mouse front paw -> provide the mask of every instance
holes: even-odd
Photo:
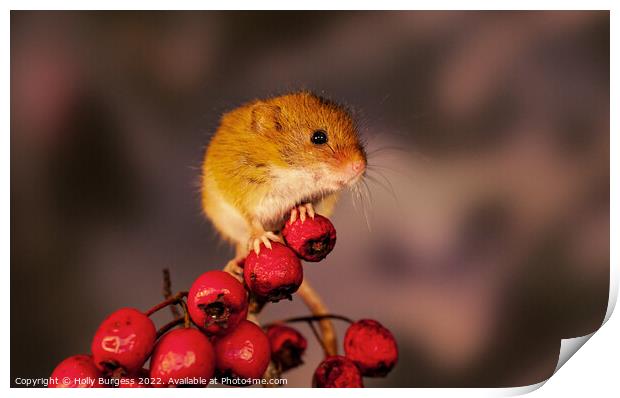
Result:
[[[295,207],[291,210],[289,224],[291,224],[296,221],[299,214],[300,221],[304,222],[307,215],[314,220],[315,212],[312,203],[306,203]]]
[[[272,245],[271,242],[283,243],[282,238],[273,232],[267,231],[263,231],[254,235],[248,240],[248,251],[252,250],[258,255],[260,252],[260,247],[261,243],[269,249],[272,249]]]

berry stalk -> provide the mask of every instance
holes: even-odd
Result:
[[[163,274],[163,279],[162,294],[164,299],[169,299],[172,297],[171,280],[169,268],[165,268],[162,270]],[[171,311],[173,319],[180,317],[180,314],[176,306],[170,306]]]
[[[325,314],[323,315],[303,316],[290,318],[279,321],[274,322],[265,326],[267,327],[278,324],[286,323],[307,322],[316,321],[320,321],[328,319],[335,319],[347,322],[348,323],[353,325],[354,321],[348,317],[336,314]]]
[[[178,317],[163,326],[158,330],[156,334],[158,340],[162,335],[163,335],[168,332],[168,331],[181,324],[184,324],[186,318],[182,317]]]
[[[182,291],[171,297],[169,298],[151,308],[144,313],[148,316],[150,316],[156,312],[170,305],[177,304],[185,297],[188,295],[188,291]]]
[[[321,346],[321,347],[326,355],[327,357],[328,348],[327,348],[323,339],[316,328],[314,324],[311,320],[308,320],[307,322],[313,334]]]
[[[329,315],[328,309],[314,289],[309,284],[306,278],[302,283],[298,291],[298,293],[313,315],[319,317]],[[327,316],[320,319],[320,325],[324,349],[326,356],[337,355],[338,349],[336,332],[332,322]]]

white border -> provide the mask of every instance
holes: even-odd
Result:
[[[617,371],[619,349],[617,338],[620,334],[620,323],[617,316],[606,322],[577,355],[578,359],[570,361],[541,388],[536,390],[534,394],[548,396],[560,395],[565,396],[582,395],[607,396],[617,394],[619,385]],[[555,1],[551,2],[525,0],[517,2],[470,1],[466,4],[457,1],[409,2],[383,0],[380,5],[385,9],[408,9],[413,6],[419,10],[478,9],[611,9],[611,71],[618,71],[618,21],[611,1]],[[209,4],[203,2],[178,0],[173,3],[159,0],[140,2],[109,0],[84,2],[72,1],[51,3],[42,1],[8,1],[9,9],[85,9],[89,10],[106,9],[141,9],[143,5],[155,9],[166,9],[172,4],[179,9],[199,9],[206,5],[218,9],[255,9],[259,5],[266,9],[307,9],[308,5],[288,1],[232,2]],[[334,390],[329,393],[340,396],[375,396],[383,393],[423,396],[497,396],[521,394],[536,389],[539,385],[514,389],[412,389],[394,389]],[[10,57],[3,57],[4,94],[2,111],[7,133],[4,137],[1,177],[4,186],[10,191],[10,71]],[[10,298],[10,195],[6,192],[2,197],[3,206],[2,253],[6,264],[3,268],[2,293],[6,309]],[[617,299],[618,283],[618,211],[611,205],[611,270],[610,303],[606,320],[610,316]],[[26,397],[47,395],[59,396],[109,395],[105,389],[85,390],[58,390],[10,389],[11,396]],[[9,327],[0,328],[3,359],[0,363],[2,388],[9,390]],[[373,9],[375,5],[369,2],[351,1],[341,2],[314,0],[311,5],[316,9]],[[270,397],[290,395],[291,389],[249,389],[239,388],[234,391],[235,396]],[[204,391],[193,389],[178,389],[173,394],[180,396],[194,396],[206,394],[210,396],[230,396],[231,389],[211,389]],[[618,159],[611,155],[611,180],[616,183],[611,185],[611,203],[618,203]],[[3,16],[3,53],[8,54],[10,50],[10,14],[7,9]],[[618,105],[618,81],[612,72],[611,79],[611,109]],[[619,154],[617,134],[611,134],[611,154]],[[122,389],[113,394],[144,395],[145,390]],[[617,115],[612,112],[610,130],[619,132]],[[294,395],[310,396],[314,390],[306,389],[294,389]],[[155,396],[168,396],[170,392],[154,389],[147,394]],[[5,310],[5,320],[9,317]],[[589,339],[580,339],[582,343]]]

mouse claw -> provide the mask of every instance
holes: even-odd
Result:
[[[299,217],[302,223],[305,222],[307,210],[305,206],[300,206],[299,209]]]
[[[272,246],[270,240],[265,236],[263,236],[260,238],[262,242],[268,249],[272,249]]]
[[[306,220],[306,215],[313,219],[315,216],[315,212],[312,203],[306,203],[295,207],[291,210],[289,224],[291,224],[296,221],[298,216],[302,223]]]
[[[267,231],[269,232],[265,232],[265,236],[268,240],[284,244],[284,242],[282,238],[273,232]]]
[[[293,208],[291,211],[290,217],[289,224],[291,224],[296,221],[298,212],[297,208]]]
[[[260,240],[258,239],[254,239],[253,242],[253,248],[254,252],[258,255],[260,252]]]
[[[268,231],[261,234],[253,237],[249,239],[248,246],[248,251],[254,251],[257,255],[260,254],[261,244],[267,248],[272,250],[272,242],[278,242],[284,244],[282,238],[273,232]]]

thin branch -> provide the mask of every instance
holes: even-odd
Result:
[[[266,328],[274,325],[288,323],[306,322],[313,321],[321,321],[327,319],[335,319],[339,320],[344,321],[350,324],[354,323],[353,320],[345,316],[334,314],[326,314],[322,315],[304,316],[299,317],[295,317],[277,321],[267,324],[264,327]]]
[[[184,317],[180,317],[171,321],[160,328],[157,332],[157,339],[158,339],[167,332],[176,326],[184,323]]]
[[[181,291],[172,297],[169,298],[151,308],[144,313],[148,316],[149,316],[165,307],[170,305],[177,304],[182,300],[182,298],[187,296],[189,292],[185,291]]]
[[[172,298],[171,281],[170,272],[168,268],[163,268],[163,288],[162,293],[165,300]],[[179,318],[181,315],[179,311],[177,306],[170,306],[171,314],[172,312],[173,319]]]
[[[325,343],[319,333],[314,324],[311,320],[308,320],[307,322],[310,328],[318,342],[321,346],[324,352],[326,357],[329,356],[329,352],[327,347]]]
[[[305,278],[297,293],[303,300],[314,316],[321,316],[329,314],[329,311],[318,295],[309,284],[306,277]],[[333,324],[329,318],[325,317],[320,320],[322,339],[325,345],[326,354],[331,355],[336,355],[338,351],[337,347],[337,336]]]

